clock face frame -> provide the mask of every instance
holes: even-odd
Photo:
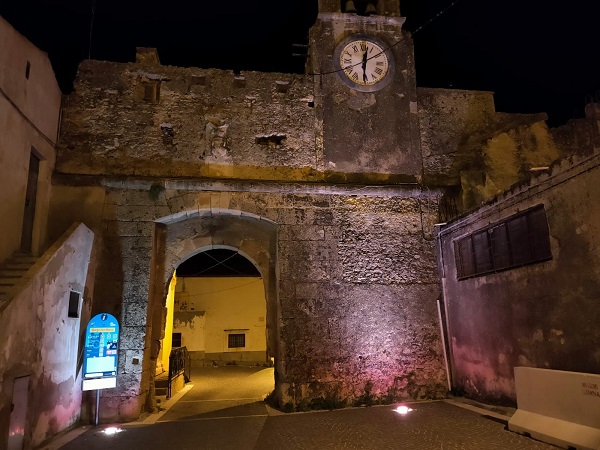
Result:
[[[384,42],[376,37],[364,34],[353,34],[342,40],[335,48],[333,62],[338,74],[343,82],[350,87],[361,92],[372,92],[377,91],[388,85],[393,79],[395,65],[393,55]]]

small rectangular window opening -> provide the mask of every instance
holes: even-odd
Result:
[[[31,65],[29,61],[27,61],[26,66],[26,70],[25,74],[27,80],[28,78],[29,80],[30,74]]]
[[[68,312],[68,317],[73,318],[78,318],[79,316],[80,297],[80,293],[72,291],[70,291],[69,299]]]
[[[144,92],[143,99],[148,102],[155,104],[159,103],[160,97],[160,81],[154,80],[149,80],[151,81],[144,82],[143,85]]]
[[[173,333],[172,334],[172,347],[181,347],[182,345],[182,333],[180,332],[175,332]]]
[[[239,334],[229,334],[228,337],[228,348],[240,348],[245,347],[245,339],[246,335],[243,333]]]

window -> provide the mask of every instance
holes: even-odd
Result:
[[[79,316],[80,293],[72,291],[70,291],[68,309],[68,317],[71,318],[78,318]]]
[[[228,348],[236,348],[245,347],[245,336],[247,336],[243,333],[239,333],[241,334],[228,334]]]
[[[455,257],[458,279],[463,279],[533,263],[552,259],[549,237],[549,231],[545,211],[542,204],[535,207],[462,237],[454,241]]]
[[[25,75],[27,80],[29,79],[30,75],[31,64],[28,60],[26,64],[26,68]]]
[[[181,347],[182,345],[182,333],[178,332],[178,333],[173,332],[175,333],[172,333],[172,347]]]
[[[150,81],[143,83],[143,87],[144,91],[143,99],[148,102],[153,103],[159,103],[160,93],[160,81],[150,80]]]

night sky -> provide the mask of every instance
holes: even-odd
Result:
[[[418,86],[494,91],[497,111],[527,113],[548,112],[550,126],[560,125],[570,118],[582,117],[585,102],[600,101],[600,32],[598,28],[600,2],[590,0],[558,3],[536,0],[508,0],[502,1],[474,0],[402,0],[401,13],[407,18],[406,28],[413,33]],[[303,73],[305,59],[293,56],[292,44],[306,44],[308,29],[317,16],[317,0],[280,0],[212,2],[181,0],[159,1],[105,0],[1,0],[0,14],[31,41],[49,54],[63,93],[70,92],[78,63],[85,58],[126,62],[135,60],[135,47],[157,47],[162,64],[180,66]],[[437,15],[451,4],[445,13]]]

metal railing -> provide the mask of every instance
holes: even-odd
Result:
[[[191,364],[191,358],[186,347],[172,348],[169,358],[169,368],[167,392],[167,399],[171,397],[172,391],[172,381],[179,375],[183,374],[185,383],[189,382],[191,380],[190,376]]]

